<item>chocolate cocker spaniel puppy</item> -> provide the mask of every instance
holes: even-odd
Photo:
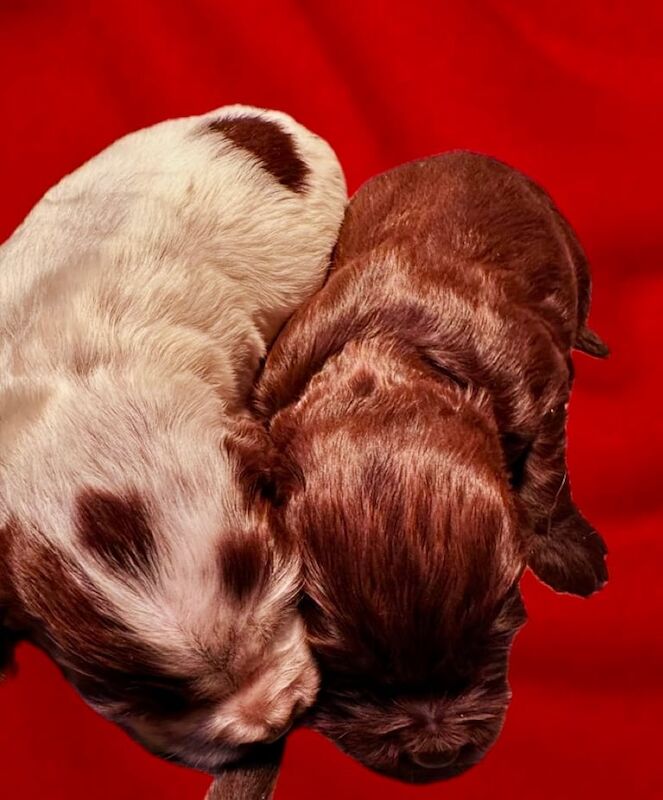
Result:
[[[460,151],[404,165],[367,182],[352,199],[340,234],[330,277],[321,291],[289,321],[270,352],[255,398],[283,460],[275,467],[279,519],[301,544],[305,574],[304,614],[310,642],[322,668],[322,689],[311,724],[364,764],[380,772],[415,783],[454,777],[480,760],[500,732],[509,699],[507,660],[512,639],[525,620],[518,582],[526,566],[554,590],[585,596],[601,588],[607,579],[604,541],[573,504],[565,457],[566,411],[573,379],[572,348],[603,358],[608,349],[586,325],[590,295],[589,266],[575,235],[547,194],[521,173],[491,158]]]
[[[347,202],[342,170],[330,146],[285,114],[234,105],[201,116],[171,120],[122,138],[50,190],[0,250],[0,673],[9,671],[15,644],[25,638],[45,650],[89,704],[153,751],[173,761],[214,772],[243,757],[253,745],[277,738],[316,697],[318,677],[297,608],[302,569],[289,537],[269,524],[269,506],[256,489],[257,466],[270,446],[262,427],[248,417],[246,406],[258,364],[285,319],[321,285]]]

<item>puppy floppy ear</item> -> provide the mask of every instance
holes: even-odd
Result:
[[[557,505],[550,518],[548,531],[531,534],[528,556],[528,565],[537,577],[555,591],[586,597],[602,589],[607,582],[608,574],[605,559],[608,551],[603,539],[579,511],[572,501],[567,479],[559,494]]]
[[[609,356],[610,352],[609,348],[595,332],[585,326],[579,330],[574,347],[574,348],[593,357],[605,359]]]
[[[528,517],[527,564],[538,577],[555,591],[586,597],[603,588],[608,577],[605,561],[607,550],[602,538],[579,511],[573,502],[566,460],[566,403],[559,401],[545,417],[539,431],[519,459],[524,458],[519,466],[518,494],[520,503]]]

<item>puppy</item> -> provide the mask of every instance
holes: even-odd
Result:
[[[43,649],[91,706],[160,756],[210,772],[243,756],[249,745],[277,738],[315,697],[318,679],[294,602],[301,580],[298,557],[287,536],[267,522],[268,508],[257,484],[258,466],[270,446],[261,430],[244,411],[258,363],[284,320],[321,285],[347,199],[341,167],[329,146],[285,114],[234,105],[203,116],[169,121],[123,138],[49,191],[0,251],[0,658],[7,673],[16,642],[26,639]]]
[[[459,152],[404,165],[368,182],[351,201],[339,236],[331,276],[321,291],[290,320],[271,351],[256,392],[256,407],[268,421],[274,444],[282,451],[280,520],[300,543],[305,573],[304,614],[311,644],[322,668],[322,690],[310,723],[362,763],[380,772],[416,783],[453,777],[479,761],[499,733],[508,703],[507,660],[512,638],[526,619],[517,584],[526,565],[555,590],[586,596],[606,582],[605,544],[572,503],[565,458],[566,409],[573,376],[572,347],[602,358],[608,349],[586,326],[590,288],[588,265],[574,233],[546,194],[522,174],[490,158]]]

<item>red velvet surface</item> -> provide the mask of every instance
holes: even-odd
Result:
[[[410,788],[372,775],[308,732],[292,737],[277,798],[449,798],[663,798],[659,717],[663,716],[662,567],[660,318],[663,295],[662,245],[663,17],[659,2],[519,2],[512,0],[373,2],[353,0],[223,3],[210,0],[117,0],[108,3],[65,0],[4,0],[0,5],[0,166],[0,236],[4,239],[51,184],[118,136],[167,117],[201,112],[232,101],[283,108],[329,139],[343,160],[351,190],[376,172],[412,158],[462,146],[493,154],[526,171],[549,189],[577,229],[593,263],[595,286],[592,325],[614,348],[608,363],[576,356],[578,377],[570,415],[570,464],[577,502],[604,534],[610,546],[611,583],[604,593],[588,601],[553,595],[528,575],[523,586],[531,620],[516,642],[512,660],[513,703],[502,738],[480,766],[449,784]],[[4,798],[166,800],[202,798],[207,778],[157,761],[85,707],[42,655],[22,647],[19,676],[0,688],[0,795]]]

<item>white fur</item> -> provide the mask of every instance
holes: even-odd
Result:
[[[175,665],[228,693],[248,664],[263,663],[275,717],[262,726],[242,721],[240,694],[203,723],[214,734],[237,718],[233,740],[257,738],[288,717],[293,703],[291,686],[301,681],[296,701],[310,702],[317,687],[299,621],[293,611],[283,630],[274,633],[273,610],[287,605],[299,582],[297,563],[282,563],[265,594],[238,610],[219,605],[217,554],[224,532],[260,524],[244,507],[224,443],[234,416],[241,415],[259,361],[284,320],[320,286],[347,199],[340,165],[328,145],[284,114],[234,105],[204,116],[168,121],[121,139],[50,190],[0,251],[0,527],[13,517],[26,535],[43,536],[78,562],[117,616],[163,654],[164,667]],[[78,544],[73,519],[75,497],[85,487],[117,494],[136,491],[149,508],[160,544],[158,578],[151,584],[117,577]],[[212,118],[252,115],[272,120],[291,134],[309,172],[306,191],[296,192],[281,185],[251,154],[204,127]],[[198,645],[222,651],[228,636],[262,630],[268,643],[248,639],[236,664],[213,676],[202,663]],[[141,738],[164,738],[164,732],[141,730]],[[245,691],[256,692],[254,675]]]

